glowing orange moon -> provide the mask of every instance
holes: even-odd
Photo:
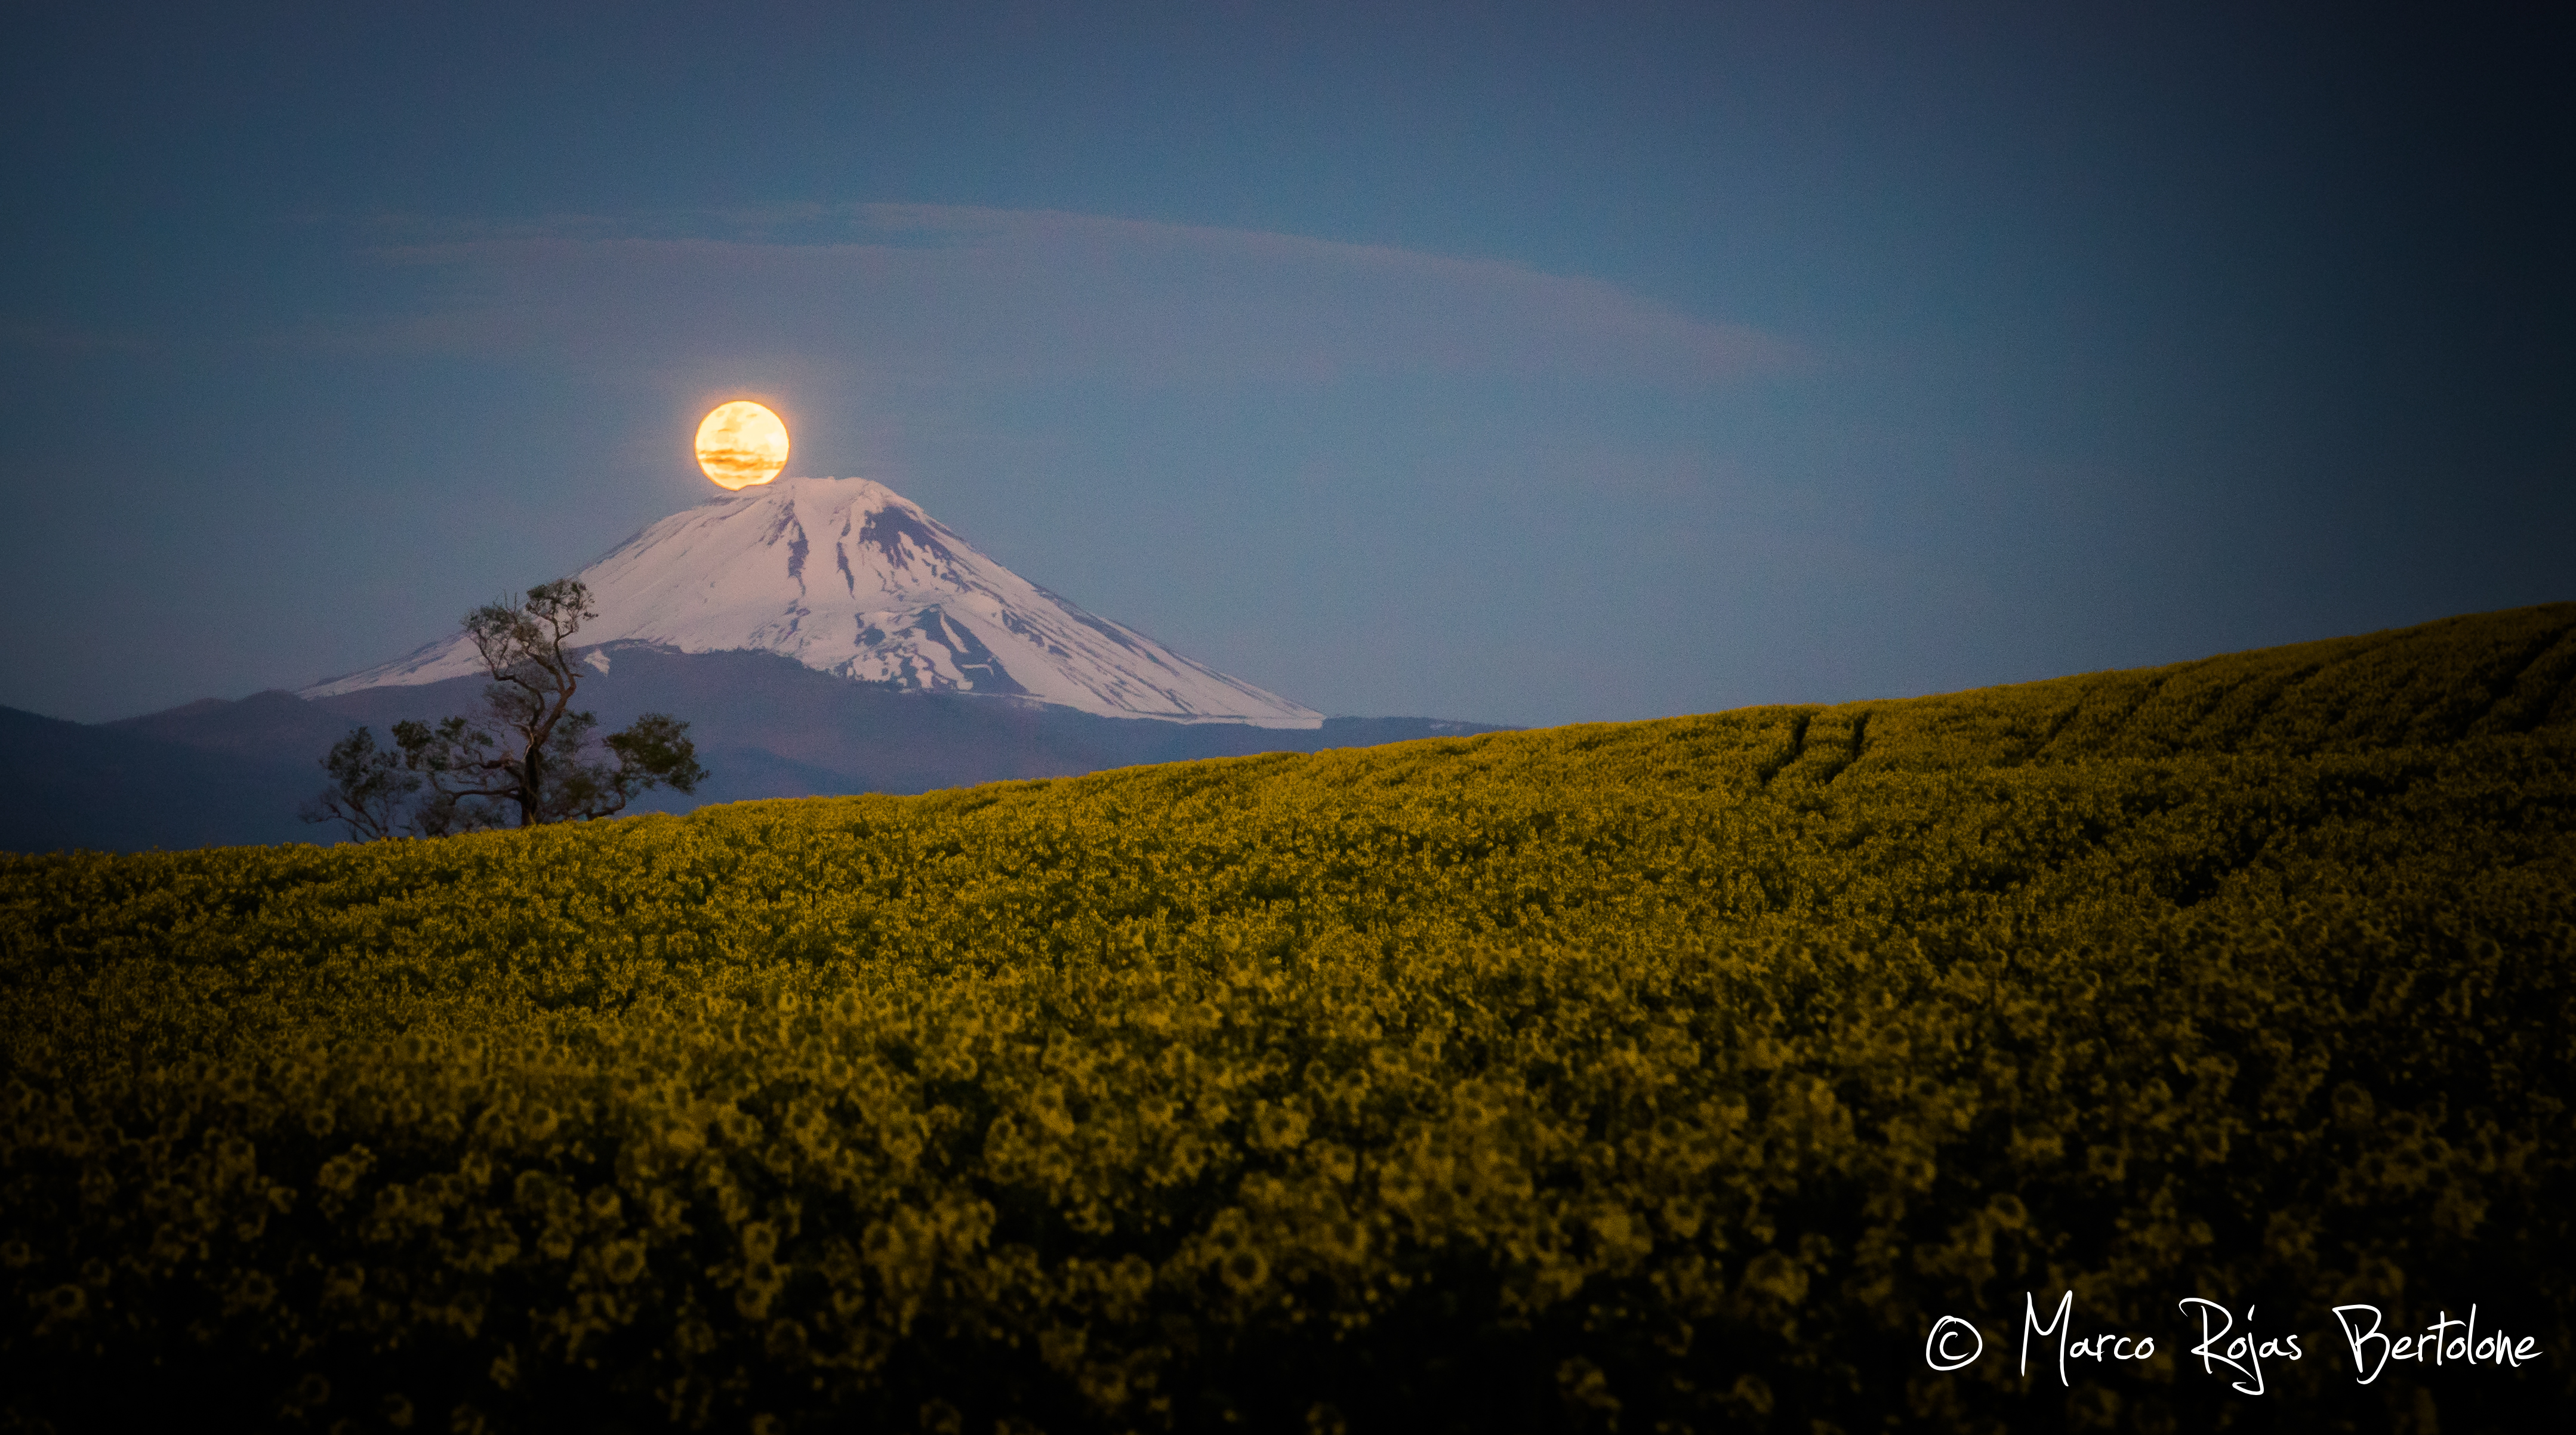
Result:
[[[786,427],[775,413],[762,405],[751,401],[731,401],[716,408],[705,417],[696,433],[695,452],[700,466],[708,478],[726,489],[735,490],[770,482],[783,470],[790,448]]]

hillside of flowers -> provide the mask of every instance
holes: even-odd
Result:
[[[2576,1394],[2576,603],[2175,665],[1961,693],[1150,767],[896,798],[811,799],[433,840],[0,860],[0,1429],[1183,1431],[2508,1429]],[[2398,1362],[2361,1384],[2331,1307],[2365,1302],[2408,1331],[2475,1303],[2543,1353],[2517,1368]],[[2152,1358],[2013,1361],[2026,1306],[2073,1291],[2076,1332],[2155,1333]],[[2194,1355],[2193,1296],[2303,1350],[2263,1362],[2258,1396]],[[1936,1371],[1925,1338],[1949,1314],[1984,1333],[1984,1360]]]

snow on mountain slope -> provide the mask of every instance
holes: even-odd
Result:
[[[601,645],[639,641],[691,653],[745,649],[779,652],[817,670],[891,688],[1011,696],[1107,716],[1313,729],[1321,714],[1199,664],[1124,626],[1102,619],[1005,569],[898,494],[868,479],[791,478],[661,519],[577,575],[588,586],[599,614],[576,635],[598,666],[614,660]],[[372,687],[423,684],[483,672],[476,650],[462,632],[390,663],[308,687],[299,696],[318,699]]]

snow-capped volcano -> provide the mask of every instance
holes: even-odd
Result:
[[[639,642],[691,653],[745,649],[778,652],[814,669],[890,688],[1012,696],[1107,716],[1313,729],[1321,714],[1180,656],[1140,633],[1098,617],[1014,574],[893,491],[867,479],[791,478],[662,519],[576,575],[588,587],[599,614],[576,634],[592,663],[606,669],[609,644]],[[308,700],[374,687],[423,684],[484,672],[477,651],[461,632],[401,659],[302,690]]]

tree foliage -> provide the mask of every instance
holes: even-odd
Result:
[[[526,827],[613,815],[643,791],[664,786],[689,794],[705,776],[683,722],[666,714],[645,714],[626,728],[599,738],[595,714],[572,708],[580,677],[566,645],[582,622],[597,615],[584,584],[568,577],[531,588],[520,602],[487,604],[467,616],[464,626],[493,681],[485,690],[481,716],[398,721],[391,731],[398,753],[377,750],[370,730],[358,728],[323,760],[334,785],[305,809],[308,821],[341,820],[360,838],[390,836],[397,825],[420,836],[441,836],[508,825]],[[406,815],[396,816],[408,794],[426,789]]]
[[[378,748],[371,729],[360,725],[332,746],[320,762],[331,779],[330,787],[304,805],[299,814],[307,823],[343,822],[353,840],[377,840],[392,837],[403,824],[403,803],[422,786],[422,776],[406,768],[402,751]]]

